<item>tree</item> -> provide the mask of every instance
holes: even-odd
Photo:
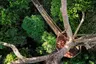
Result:
[[[63,48],[62,46],[61,49],[56,52],[53,53],[48,55],[37,57],[27,58],[21,55],[17,48],[16,49],[15,45],[6,43],[7,42],[0,42],[0,44],[11,48],[16,56],[18,57],[18,60],[14,61],[11,62],[14,64],[19,63],[23,64],[21,63],[34,63],[44,61],[47,63],[45,64],[60,64],[60,60],[64,57],[65,53],[66,55],[69,51],[70,53],[70,50],[77,46],[85,46],[87,48],[91,48],[92,46],[90,44],[91,41],[91,44],[96,44],[95,42],[96,40],[96,36],[95,34],[85,35],[78,38],[75,37],[79,36],[77,34],[80,28],[80,27],[82,24],[84,20],[85,15],[83,11],[82,14],[82,18],[80,23],[77,28],[77,29],[73,35],[72,30],[70,26],[68,17],[67,12],[67,0],[61,0],[61,8],[60,8],[62,13],[64,28],[66,30],[62,31],[56,24],[57,23],[54,23],[52,19],[47,13],[42,6],[38,1],[39,0],[32,0],[33,3],[41,14],[46,21],[46,22],[51,28],[53,30],[57,37],[57,43],[60,43],[60,46],[63,41],[64,46],[63,44]],[[61,37],[63,38],[60,38]]]

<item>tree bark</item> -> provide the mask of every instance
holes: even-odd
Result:
[[[33,3],[40,13],[46,21],[48,25],[49,25],[56,35],[60,35],[58,34],[62,32],[62,31],[56,24],[53,20],[47,13],[43,7],[38,1],[39,0],[32,0]]]
[[[69,22],[67,11],[67,0],[61,0],[61,10],[63,19],[64,27],[68,37],[70,38],[68,39],[72,39],[73,34],[72,33],[72,32]]]

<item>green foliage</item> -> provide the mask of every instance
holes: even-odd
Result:
[[[4,64],[11,64],[12,61],[16,60],[16,56],[12,53],[9,54],[8,53],[4,61]]]
[[[81,11],[88,11],[91,7],[90,3],[91,5],[91,1],[87,0],[74,0],[70,1],[72,0],[68,0],[68,8],[67,6],[68,10],[68,14],[70,22],[73,32],[74,32],[77,27],[77,26],[79,23],[79,21],[81,16],[79,15]],[[51,5],[51,10],[50,8],[51,12],[51,13],[53,17],[56,22],[56,23],[60,23],[61,20],[62,22],[62,17],[60,9],[61,5],[60,6],[61,2],[60,0],[52,0]]]
[[[13,21],[13,23],[16,22],[17,18],[18,20],[18,15],[11,12],[9,12],[5,9],[2,9],[1,12],[1,18],[0,22],[1,20],[0,24],[3,25],[11,25],[12,23]]]
[[[96,64],[92,61],[89,61],[89,64]]]
[[[5,28],[6,27],[1,28],[0,33],[0,41],[2,41],[10,43],[17,45],[17,44],[24,45],[26,40],[26,37],[22,34],[22,30],[20,33],[19,30],[16,28],[9,28],[8,30],[8,26],[5,30],[4,28]]]
[[[74,58],[72,58],[66,61],[64,61],[64,64],[96,64],[96,60],[94,59],[96,59],[96,55],[94,54],[92,53],[94,52],[90,53],[86,51],[85,53],[83,50],[83,52],[79,54],[79,55]],[[95,53],[96,53],[96,52],[95,51]]]
[[[29,10],[29,4],[31,1],[30,0],[27,0],[27,1],[26,0],[16,0],[14,1],[14,0],[8,0],[9,1],[9,6],[11,7],[8,9],[8,11],[14,12],[13,13],[17,14],[22,17],[30,13],[30,10]],[[26,12],[28,12],[27,14]],[[29,11],[28,10],[29,10]],[[26,14],[25,14],[26,13]]]
[[[22,8],[20,9],[27,8],[28,7],[28,3],[31,2],[29,0],[25,1],[27,0],[8,0],[9,2],[9,6],[12,8]]]
[[[43,5],[45,9],[48,13],[50,13],[51,1],[53,0],[43,0]]]
[[[4,60],[4,64],[11,64],[11,62],[17,60],[17,58],[13,52],[12,52],[8,54],[7,55]],[[20,52],[24,57],[28,57],[31,56],[28,52],[28,48],[22,48],[21,47]]]
[[[42,19],[39,15],[31,15],[33,16],[29,17],[28,16],[24,18],[22,25],[22,28],[27,32],[28,36],[29,36],[35,40],[35,41],[40,42],[42,34],[43,34],[44,30],[44,23]]]
[[[17,1],[11,0],[6,1],[9,3],[9,7],[7,4],[8,7],[6,8],[1,7],[0,10],[0,14],[1,12],[0,17],[1,15],[0,20],[0,24],[3,25],[11,25],[12,23],[16,23],[19,19],[20,16],[22,20],[23,16],[27,15],[28,14],[24,14],[28,11],[29,8],[28,6],[30,1],[28,0],[27,1],[23,0],[15,0]],[[29,13],[30,12],[28,12],[28,13]]]
[[[67,9],[68,7],[68,12],[69,18],[73,18],[73,19],[78,17],[78,11],[84,11],[88,10],[91,6],[90,7],[91,1],[87,0],[89,1],[83,0],[71,0],[73,1],[69,0],[68,1],[68,5]],[[57,19],[60,15],[61,16],[60,8],[61,6],[61,1],[59,0],[52,0],[51,5],[51,13],[53,17],[57,17]],[[58,18],[60,19],[62,17]],[[62,20],[63,19],[61,19],[61,20]]]
[[[44,49],[44,51],[45,49],[47,53],[49,53],[53,52],[56,48],[56,39],[53,35],[53,34],[46,32],[44,32],[43,36],[42,34],[42,39],[43,43],[42,46]]]
[[[6,8],[8,5],[8,1],[6,0],[0,0],[0,9],[2,7]]]
[[[55,36],[51,33],[49,33],[45,31],[44,31],[43,35],[40,37],[42,37],[41,41],[43,42],[42,46],[37,47],[36,52],[37,50],[37,53],[41,54],[52,53],[56,48],[56,40]]]
[[[56,49],[56,38],[51,34],[47,32],[44,32],[43,36],[42,34],[42,39],[44,42],[42,45],[42,46],[44,49],[44,51],[45,49],[47,53],[50,53]]]
[[[39,15],[34,15],[31,14],[35,13],[38,14],[35,8],[35,12],[33,7],[32,9],[32,5],[29,4],[32,4],[31,0],[0,0],[0,41],[3,41],[17,45],[19,44],[20,46],[25,44],[26,40],[26,36],[33,38],[37,43],[38,47],[36,47],[37,53],[33,53],[36,54],[38,53],[43,54],[50,53],[55,50],[56,46],[55,48],[56,43],[56,39],[54,35],[45,31],[45,26],[41,16]],[[87,18],[84,23],[82,28],[84,28],[79,32],[82,33],[92,33],[93,30],[95,34],[96,32],[96,25],[95,27],[96,22],[94,21],[96,21],[95,17],[96,13],[96,4],[95,0],[68,0],[68,14],[70,22],[73,32],[74,32],[77,26],[78,25],[82,15],[81,16],[81,11],[84,11],[86,14],[86,18]],[[63,25],[61,24],[63,20],[62,21],[62,16],[60,11],[61,3],[60,5],[61,1],[59,0],[42,0],[43,5],[48,12],[49,14],[50,12],[55,22],[62,28]],[[76,57],[71,59],[66,62],[63,63],[66,64],[86,64],[87,61],[87,64],[96,64],[95,58],[96,60],[96,55],[92,54],[88,55],[90,54],[84,52]],[[4,61],[5,64],[10,64],[10,62],[18,58],[12,53],[11,53],[7,55]],[[28,53],[29,49],[27,48],[22,48],[24,49],[20,49],[21,54],[25,56],[26,57],[30,57],[30,54]],[[0,49],[4,47],[0,45]],[[26,32],[25,34],[23,30],[23,28]],[[93,18],[89,20],[90,17],[92,17]],[[33,15],[32,16],[30,17],[27,16]],[[95,11],[94,12],[94,13],[91,12]],[[1,54],[3,54],[2,51]],[[43,43],[38,43],[41,42]],[[23,19],[23,23],[22,21]],[[22,24],[22,28],[21,26]],[[48,28],[47,30],[49,30]]]
[[[82,25],[80,29],[79,33],[88,34],[95,34],[96,32],[96,17],[95,19],[96,15],[96,11],[95,13],[96,9],[94,8],[92,8],[90,11],[86,12],[86,17],[85,21]],[[94,5],[92,3],[92,7],[94,7],[96,6],[96,5]],[[96,2],[93,3],[95,3],[96,4]]]
[[[36,52],[41,55],[45,55],[46,54],[46,50],[43,50],[45,49],[41,46],[40,46],[36,48]]]
[[[25,34],[22,29],[21,24],[21,22],[24,17],[25,16],[29,14],[30,14],[29,5],[29,3],[32,1],[26,0],[28,1],[22,0],[9,0],[5,1],[5,0],[4,1],[0,0],[0,2],[5,3],[3,4],[0,3],[0,41],[4,41],[10,43],[18,45],[18,44],[22,45],[25,44],[26,39],[26,35],[23,34]],[[0,44],[0,48],[4,48],[1,46]],[[27,11],[28,13],[26,13]],[[29,12],[28,11],[29,9]]]
[[[50,8],[51,12],[51,13],[53,17],[54,19],[55,17],[55,21],[58,21],[60,16],[58,15],[61,15],[60,9],[61,3],[60,5],[61,1],[59,0],[52,0],[51,5],[51,10]]]
[[[0,45],[0,49],[3,49],[5,47],[2,45]]]
[[[30,50],[27,48],[22,48],[21,47],[20,52],[24,57],[30,57],[31,56],[28,51]]]

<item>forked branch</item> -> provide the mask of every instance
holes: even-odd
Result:
[[[6,47],[10,47],[13,51],[19,60],[20,59],[26,58],[24,57],[20,54],[18,50],[13,44],[9,44],[5,42],[0,42],[0,44],[6,46]]]
[[[65,55],[67,51],[68,52],[70,49],[71,48],[78,45],[88,46],[87,45],[91,47],[90,44],[91,43],[92,44],[96,45],[96,33],[95,35],[93,34],[94,35],[89,35],[80,37],[79,39],[75,39],[75,41],[73,41],[77,43],[65,43],[67,44],[59,51],[52,54],[51,54],[44,56],[37,57],[27,58],[21,55],[17,48],[12,44],[9,44],[5,42],[0,42],[0,45],[3,45],[12,49],[14,53],[18,58],[18,60],[12,62],[13,64],[17,64],[20,63],[18,64],[30,63],[34,63],[44,61],[46,61],[46,64],[52,63],[50,64],[52,64],[53,61],[57,62],[59,60],[63,57],[64,53]],[[66,42],[70,42],[72,41],[68,41]],[[54,62],[53,64],[55,64]],[[57,64],[59,64],[58,62]],[[84,44],[85,45],[83,45],[83,44]],[[50,59],[51,59],[51,60],[50,61]],[[53,60],[52,61],[52,59],[53,59]],[[89,42],[90,42],[90,43],[89,43]]]
[[[51,64],[55,64],[55,62],[57,62],[57,64],[60,64],[58,63],[58,60],[60,60],[63,57],[63,54],[64,54],[69,51],[70,48],[72,45],[70,46],[70,44],[65,45],[65,47],[59,51],[55,53],[44,56],[40,56],[40,57],[32,57],[32,58],[27,58],[21,55],[17,48],[15,47],[15,45],[4,42],[0,42],[0,45],[3,45],[12,49],[14,53],[17,56],[18,60],[15,61],[12,61],[12,64],[25,64],[25,63],[36,63],[36,62],[46,61],[46,64],[50,64],[51,63]],[[55,61],[53,62],[53,61]],[[70,46],[70,47],[69,47]]]
[[[12,49],[14,53],[17,56],[18,60],[15,61],[12,61],[12,64],[38,63],[37,62],[46,61],[46,64],[52,63],[51,64],[55,64],[54,62],[57,62],[59,64],[57,61],[60,60],[63,57],[63,54],[64,54],[69,51],[70,47],[69,47],[69,44],[67,45],[62,49],[59,51],[58,52],[44,56],[40,56],[40,57],[32,57],[32,58],[27,58],[21,55],[20,52],[18,50],[15,45],[4,42],[0,42],[0,45],[3,45]],[[53,59],[53,60],[50,60],[50,59]],[[55,61],[53,62],[53,61]],[[52,62],[53,62],[53,63]]]
[[[16,64],[21,63],[19,64],[26,63],[33,63],[40,62],[46,60],[49,56],[49,55],[37,57],[27,58],[21,55],[19,51],[18,50],[15,45],[4,42],[0,42],[0,45],[3,45],[12,49],[14,53],[19,60],[14,61],[11,63]]]

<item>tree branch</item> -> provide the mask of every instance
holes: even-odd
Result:
[[[47,56],[34,57],[30,58],[19,59],[15,61],[12,61],[12,64],[20,64],[31,63],[35,63],[47,60],[49,57],[49,55],[45,55]]]
[[[46,61],[46,64],[53,64],[51,63],[56,64],[53,62],[58,62],[60,60],[61,60],[61,59],[64,55],[65,54],[69,51],[72,47],[77,46],[83,44],[84,44],[84,46],[90,47],[90,43],[87,42],[91,42],[92,45],[92,43],[96,45],[96,35],[88,35],[81,37],[77,39],[76,38],[74,42],[75,42],[77,43],[73,43],[72,40],[67,41],[65,45],[62,49],[57,52],[44,56],[37,57],[27,58],[21,55],[17,48],[13,45],[11,44],[9,44],[5,42],[0,42],[0,44],[11,48],[16,56],[20,59],[12,62],[13,64],[17,64],[20,63],[18,64],[30,63],[34,63],[44,61]],[[56,63],[58,64],[60,63]],[[82,44],[80,44],[80,43],[81,43]]]
[[[84,21],[85,15],[85,14],[82,10],[82,18],[79,25],[78,26],[75,32],[73,37],[75,38],[80,28]]]
[[[39,0],[31,0],[35,6],[41,14],[46,21],[48,25],[49,25],[56,35],[57,35],[63,31],[56,25],[56,24],[53,20],[47,13],[43,7],[38,1]]]
[[[67,11],[67,0],[61,0],[61,6],[62,4],[61,9],[63,19],[64,27],[69,38],[72,38],[72,32],[69,22]]]
[[[0,42],[1,45],[3,45],[12,49],[14,53],[18,58],[18,60],[14,61],[12,61],[12,64],[19,64],[30,63],[34,63],[44,61],[46,60],[46,63],[49,64],[51,62],[52,62],[55,63],[53,61],[57,62],[59,60],[63,57],[66,52],[68,52],[72,45],[71,43],[71,45],[67,44],[66,44],[64,48],[59,51],[55,53],[44,56],[37,57],[27,58],[21,55],[17,48],[12,44],[11,44],[4,42]],[[52,59],[53,59],[53,60],[52,61]],[[57,59],[57,60],[56,61],[56,59]],[[53,63],[51,63],[51,64],[52,64]]]
[[[26,58],[21,55],[18,50],[14,45],[3,42],[0,43],[1,44],[3,45],[11,48],[15,54],[15,55],[20,59],[14,62],[11,62],[15,64],[18,63],[34,63],[42,61],[45,61],[46,59],[46,64],[55,64],[59,64],[58,61],[62,59],[61,58],[65,55],[64,54],[70,50],[70,48],[74,46],[72,42],[71,44],[72,40],[71,38],[69,41],[67,41],[66,45],[63,47],[65,48],[63,48],[59,51],[55,53],[49,55],[38,57]],[[58,26],[57,27],[55,23],[53,23],[53,21],[49,15],[48,15],[44,9],[37,0],[32,0],[32,1],[37,8],[38,10],[44,18],[51,28],[52,28],[56,35],[59,35],[57,34],[61,32],[61,28],[60,30]],[[66,32],[68,33],[68,37],[70,34],[72,38],[72,33],[71,35],[68,31],[70,29],[68,27],[68,30],[66,29],[67,30]],[[71,25],[67,26],[69,27]],[[65,21],[65,23],[66,23],[66,22]],[[57,63],[56,63],[56,62],[57,62]]]
[[[13,44],[9,44],[5,42],[0,42],[0,44],[1,44],[7,47],[10,47],[18,58],[21,59],[26,58],[24,57],[20,54],[18,50]]]
[[[73,42],[72,35],[73,37],[72,31],[70,26],[68,17],[67,12],[67,4],[66,0],[61,0],[62,5],[61,10],[63,18],[64,25],[67,35],[69,38],[68,42],[67,40],[63,48],[60,50],[54,53],[48,55],[37,57],[27,58],[21,55],[17,48],[12,44],[9,44],[5,42],[0,42],[0,44],[11,48],[16,56],[18,57],[18,60],[12,62],[12,64],[19,64],[30,63],[34,63],[44,61],[46,61],[46,64],[60,64],[59,61],[60,61],[62,57],[64,57],[65,54],[73,47],[80,44],[81,43],[88,42],[92,42],[96,41],[96,35],[89,35],[83,36],[77,39],[73,39],[75,40]],[[32,0],[32,1],[38,10],[44,18],[48,24],[52,29],[55,33],[57,36],[59,32],[60,33],[61,33],[61,29],[55,24],[51,18],[44,9],[38,1],[39,0]],[[89,47],[91,47],[89,45],[85,44],[86,45]],[[79,27],[77,31],[78,33],[78,31],[80,27]],[[77,43],[72,43],[75,42]],[[82,21],[84,21],[83,19]]]
[[[86,35],[76,39],[74,39],[74,42],[79,43],[84,42],[82,43],[87,42],[95,42],[96,40],[96,34],[90,34]]]
[[[49,56],[49,55],[38,57],[27,58],[21,55],[17,48],[16,47],[16,46],[12,45],[14,44],[10,44],[5,42],[0,42],[0,44],[10,48],[12,49],[14,53],[17,57],[19,60],[17,60],[12,62],[13,64],[22,63],[33,63],[40,62],[46,60]]]

